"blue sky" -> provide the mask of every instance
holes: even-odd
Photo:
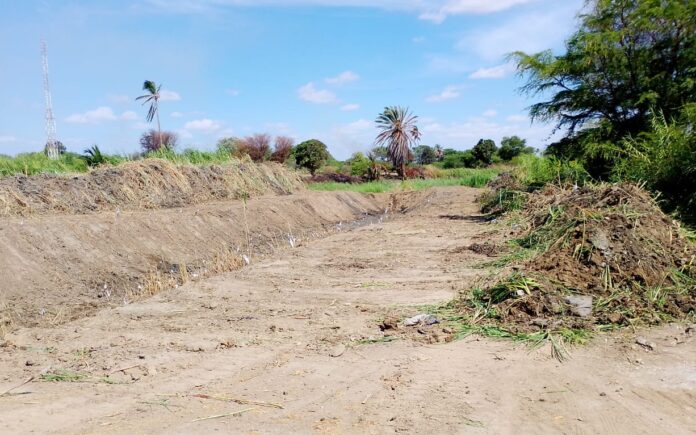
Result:
[[[505,54],[515,50],[534,52],[546,49],[562,50],[564,39],[573,31],[582,0],[149,0],[60,1],[6,0],[0,2],[0,154],[39,150],[45,142],[40,38],[48,42],[51,86],[59,140],[78,153],[95,143],[108,152],[126,153],[138,150],[138,138],[149,126],[143,121],[147,110],[134,100],[146,78],[163,84],[164,93],[160,108],[162,128],[178,132],[181,147],[212,148],[220,137],[249,135],[258,132],[288,135],[299,141],[315,137],[325,142],[338,159],[371,148],[375,133],[374,120],[385,105],[405,105],[418,115],[424,143],[460,149],[470,149],[480,137],[497,140],[506,135],[516,134],[528,139],[530,145],[541,148],[548,140],[552,126],[529,122],[525,108],[535,101],[517,92],[522,82],[505,61]]]

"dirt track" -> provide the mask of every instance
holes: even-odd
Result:
[[[406,204],[405,214],[393,220],[340,232],[293,249],[286,249],[239,271],[192,283],[142,302],[102,311],[97,315],[49,329],[21,329],[6,337],[11,344],[0,352],[0,393],[47,368],[68,369],[90,375],[79,382],[33,382],[12,391],[32,393],[0,397],[0,433],[117,433],[475,433],[688,433],[696,427],[696,345],[678,324],[641,333],[658,345],[652,353],[634,345],[635,334],[603,335],[586,347],[573,349],[571,360],[562,364],[551,358],[547,348],[532,351],[523,345],[473,337],[447,344],[426,344],[409,340],[367,344],[383,336],[376,325],[385,314],[415,314],[414,305],[443,302],[487,271],[473,267],[485,258],[464,250],[453,259],[449,251],[483,240],[491,227],[477,219],[474,189],[439,189]],[[229,397],[279,404],[281,408],[216,400],[199,396]],[[193,420],[244,410],[243,414],[197,421]]]

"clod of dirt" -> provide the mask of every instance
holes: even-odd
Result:
[[[473,252],[478,254],[483,255],[490,257],[494,257],[501,252],[501,247],[495,244],[488,242],[482,243],[474,243],[467,247],[467,249]]]
[[[379,326],[380,330],[383,331],[394,330],[398,329],[398,322],[399,322],[398,318],[392,317],[387,317]]]
[[[405,326],[428,325],[431,325],[439,323],[437,317],[431,314],[419,314],[405,320],[404,323]]]

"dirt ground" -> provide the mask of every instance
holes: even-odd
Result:
[[[686,325],[670,325],[646,331],[629,331],[600,335],[588,345],[571,349],[572,357],[563,364],[552,358],[547,347],[533,350],[523,345],[471,336],[461,341],[432,344],[406,339],[387,342],[378,327],[384,316],[418,314],[417,305],[444,302],[488,272],[475,266],[490,257],[465,248],[488,240],[492,226],[477,216],[476,189],[448,188],[394,197],[391,207],[404,213],[392,219],[335,232],[293,248],[284,248],[240,270],[194,282],[136,303],[100,310],[97,314],[52,327],[21,328],[7,335],[0,353],[0,394],[32,377],[36,379],[0,397],[0,433],[326,433],[590,433],[673,434],[692,433],[696,427],[696,341]],[[41,373],[57,373],[63,369],[86,376],[73,382],[41,382]],[[637,334],[654,344],[654,351],[635,344]]]

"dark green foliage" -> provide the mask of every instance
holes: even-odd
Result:
[[[620,156],[612,172],[615,179],[624,179],[646,184],[646,187],[660,194],[658,198],[668,211],[676,211],[683,219],[696,224],[696,129],[696,103],[686,107],[680,115],[672,120],[666,120],[664,116],[656,116],[652,119],[650,131],[641,134],[634,138],[629,138],[618,144],[603,144],[598,146],[597,152],[612,156]]]
[[[301,143],[295,147],[294,154],[297,165],[310,171],[312,175],[328,160],[329,154],[326,145],[320,141],[315,139],[312,139]]]
[[[229,155],[235,155],[241,147],[240,146],[242,139],[235,137],[224,137],[217,141],[216,148],[218,152],[225,153]]]
[[[651,128],[650,121],[652,114],[663,113],[666,119],[672,119],[683,106],[693,101],[696,90],[696,19],[696,2],[681,0],[597,0],[581,19],[580,27],[566,43],[566,53],[556,57],[550,51],[534,54],[516,53],[512,55],[521,74],[527,76],[528,82],[522,89],[531,95],[551,95],[550,99],[534,104],[530,111],[533,120],[552,121],[567,134],[564,139],[550,148],[550,152],[556,156],[583,160],[593,176],[606,177],[621,156],[614,155],[595,155],[590,152],[588,145],[600,143],[620,144],[629,135],[635,137]]]
[[[476,159],[473,154],[472,150],[462,151],[446,150],[451,152],[445,152],[442,162],[442,166],[444,169],[463,168],[473,168],[479,166]]]
[[[350,166],[350,171],[351,175],[359,177],[369,177],[369,172],[372,164],[370,160],[361,152],[355,152],[347,162]]]
[[[516,136],[512,136],[510,137],[504,137],[501,141],[501,146],[497,153],[502,161],[509,161],[521,154],[533,154],[535,149],[526,146],[526,140]]]
[[[490,139],[480,139],[477,143],[472,150],[472,155],[482,166],[486,166],[490,165],[493,161],[493,157],[497,149],[494,141]]]
[[[431,164],[437,160],[437,154],[435,149],[429,146],[425,145],[421,145],[414,148],[413,153],[414,154],[416,163],[422,165],[426,165]]]

